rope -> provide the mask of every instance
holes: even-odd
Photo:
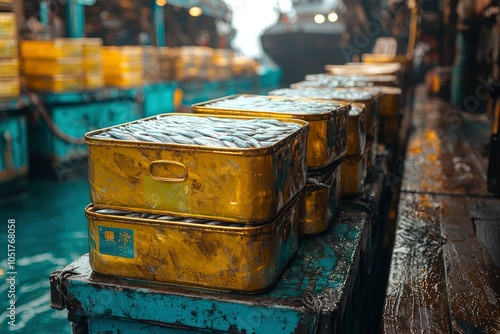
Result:
[[[67,143],[75,145],[84,145],[84,138],[78,138],[72,137],[64,133],[57,127],[42,101],[37,94],[29,94],[30,97],[37,112],[40,114],[52,133],[58,138]]]

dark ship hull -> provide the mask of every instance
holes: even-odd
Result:
[[[305,75],[313,73],[323,73],[325,64],[342,64],[346,62],[344,55],[340,47],[342,32],[336,32],[331,33],[323,32],[312,32],[298,31],[276,33],[266,32],[261,37],[261,41],[264,51],[271,57],[274,62],[282,68],[283,73],[282,82],[284,86],[304,79]]]

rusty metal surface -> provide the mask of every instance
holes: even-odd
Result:
[[[299,219],[299,235],[313,235],[321,233],[325,231],[338,213],[340,205],[341,193],[341,168],[340,163],[335,163],[324,170],[320,175],[308,175],[307,181],[306,185],[302,191],[300,202]]]
[[[251,148],[228,148],[121,140],[108,140],[91,137],[93,134],[100,133],[112,128],[103,129],[85,134],[85,140],[88,146],[89,164],[89,180],[91,188],[91,200],[94,206],[153,213],[180,214],[196,218],[211,219],[241,222],[257,222],[272,219],[306,184],[306,144],[309,125],[302,120],[290,119],[281,121],[301,124],[302,128],[269,147]],[[220,115],[219,118],[247,120],[252,118]],[[207,115],[185,114],[186,117],[211,117]],[[175,114],[165,114],[161,117],[169,117]]]
[[[354,197],[360,193],[363,187],[367,174],[367,153],[357,157],[352,157],[344,158],[342,163],[341,180],[341,194],[342,198],[350,198]]]

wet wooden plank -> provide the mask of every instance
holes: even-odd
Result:
[[[487,249],[480,243],[489,227],[499,235],[498,225],[487,221],[478,221],[480,234],[476,233],[474,222],[469,210],[471,199],[464,197],[447,197],[440,198],[441,205],[440,214],[441,233],[446,240],[443,251],[445,261],[448,297],[453,332],[482,333],[500,333],[500,273],[497,267],[489,262]],[[477,205],[477,199],[472,199]],[[478,212],[473,212],[474,216]]]
[[[469,141],[481,141],[481,138],[470,138],[463,134],[463,129],[471,120],[463,119],[461,115],[447,104],[437,99],[424,99],[419,96],[421,102],[415,104],[414,113],[412,121],[414,128],[410,135],[407,151],[407,156],[404,165],[404,175],[401,190],[410,192],[461,195],[489,195],[486,186],[486,177],[483,159],[474,152],[474,146]],[[486,135],[483,130],[482,135]]]
[[[440,204],[434,196],[408,193],[402,193],[400,199],[398,210],[398,221],[386,295],[382,323],[382,329],[384,333],[426,333],[430,332],[443,333],[450,332],[446,294],[445,272],[441,248],[443,241],[440,235],[440,227],[439,220]]]

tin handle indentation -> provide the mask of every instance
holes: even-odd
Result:
[[[165,182],[181,182],[186,180],[188,176],[188,171],[186,166],[182,163],[173,161],[163,160],[158,160],[150,163],[149,168],[149,172],[151,177],[155,180]]]

